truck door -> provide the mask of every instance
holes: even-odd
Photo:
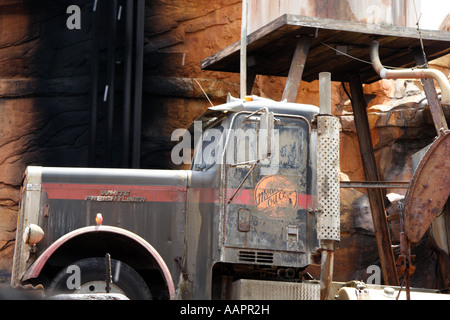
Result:
[[[308,240],[307,233],[311,231],[311,222],[308,218],[308,208],[314,207],[312,189],[313,179],[311,170],[312,162],[310,155],[310,124],[305,118],[297,116],[277,116],[274,129],[271,157],[259,161],[264,143],[264,134],[260,134],[261,122],[258,115],[252,116],[242,114],[236,116],[233,127],[234,131],[230,136],[226,149],[225,179],[223,197],[224,209],[222,242],[223,240],[223,257],[231,262],[270,264],[300,267],[307,262],[301,255],[308,251]]]

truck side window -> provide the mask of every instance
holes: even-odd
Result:
[[[193,170],[198,171],[206,171],[213,167],[222,161],[221,157],[222,157],[224,141],[225,137],[223,137],[224,128],[221,121],[213,126],[205,130],[202,136],[201,141],[197,142],[195,150],[193,166]]]
[[[233,141],[234,145],[234,163],[241,163],[255,161],[258,159],[258,142],[257,127],[257,123],[253,121],[244,121],[241,127],[236,130],[232,136]]]
[[[308,154],[306,146],[308,145],[308,135],[307,130],[304,126],[308,124],[289,119],[289,120],[284,119],[280,124],[275,125],[272,154],[270,158],[261,160],[261,166],[272,166],[284,168],[298,168],[306,164]],[[247,120],[243,122],[240,127],[234,133],[231,137],[234,145],[232,150],[234,151],[233,158],[229,163],[239,164],[240,163],[251,163],[261,158],[259,149],[260,145],[260,136],[258,135],[259,125],[258,121]]]
[[[279,153],[274,155],[274,157],[278,162],[280,167],[289,168],[297,168],[302,165],[306,163],[307,152],[307,148],[303,147],[307,145],[307,142],[303,128],[297,125],[291,124],[283,126],[276,126],[276,133],[278,133],[278,137],[275,139],[278,143],[279,147],[274,151]]]
[[[261,166],[265,168],[278,168],[304,170],[306,167],[308,160],[309,140],[308,128],[309,124],[303,121],[299,122],[298,119],[289,119],[283,118],[281,122],[276,124],[274,130],[272,155],[267,159],[261,160]]]

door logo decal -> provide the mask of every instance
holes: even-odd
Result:
[[[269,218],[285,218],[291,215],[294,210],[297,203],[297,193],[295,185],[287,177],[276,175],[267,176],[259,181],[255,189],[255,203],[259,211]]]

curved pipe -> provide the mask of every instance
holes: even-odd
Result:
[[[136,234],[121,228],[110,226],[88,226],[73,231],[66,234],[57,240],[45,250],[26,272],[22,280],[24,281],[30,279],[38,277],[42,269],[48,260],[56,250],[68,241],[80,235],[95,232],[109,232],[124,236],[131,239],[139,244],[149,252],[155,259],[164,277],[169,293],[170,299],[172,300],[176,298],[175,286],[170,272],[166,264],[163,259],[154,247],[150,245],[147,241]]]
[[[386,79],[408,79],[413,78],[417,79],[432,78],[437,81],[441,90],[441,104],[446,105],[450,105],[450,84],[447,78],[443,73],[438,70],[434,69],[412,69],[390,70],[386,69],[382,64],[379,57],[379,42],[374,40],[371,44],[371,48],[370,52],[371,60],[374,70],[379,74],[381,78]]]

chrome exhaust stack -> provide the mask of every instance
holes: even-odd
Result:
[[[320,106],[320,113],[317,117],[317,192],[319,212],[317,216],[317,235],[320,242],[321,262],[320,287],[320,300],[327,300],[329,296],[333,275],[334,253],[334,241],[340,241],[340,186],[339,173],[340,169],[339,156],[339,119],[331,114],[331,74],[327,72],[321,72],[319,76]]]

